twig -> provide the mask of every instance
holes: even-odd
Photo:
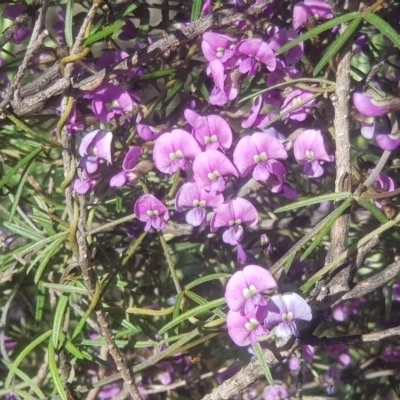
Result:
[[[332,101],[335,111],[334,123],[336,151],[335,153],[336,171],[335,192],[351,191],[351,162],[350,158],[349,121],[349,108],[350,86],[351,85],[350,74],[351,51],[347,48],[344,53],[337,67],[338,71],[337,75],[335,95],[331,96]],[[327,256],[324,264],[328,264],[335,259],[337,255],[343,252],[347,247],[350,218],[350,214],[343,214],[334,222],[330,233],[331,241]]]
[[[73,85],[74,89],[82,91],[89,91],[94,90],[106,81],[136,66],[153,60],[166,51],[172,48],[177,47],[194,39],[206,31],[212,29],[234,24],[236,22],[258,14],[264,10],[267,5],[271,3],[271,0],[262,0],[261,2],[248,8],[245,12],[238,13],[231,9],[226,9],[218,11],[197,20],[181,30],[176,30],[166,37],[153,43],[133,56],[126,59],[93,75],[86,79]],[[47,100],[54,96],[61,94],[70,84],[69,79],[60,79],[44,91],[33,94],[25,98],[20,102],[11,102],[14,111],[18,116],[22,116],[40,112],[43,108]],[[52,76],[43,80],[40,77],[38,81],[30,83],[28,94],[34,90],[45,87],[49,81],[57,76]],[[20,91],[25,94],[25,86]],[[55,74],[55,69],[51,69]]]
[[[400,261],[396,261],[388,266],[382,271],[358,283],[352,290],[347,293],[339,300],[335,302],[332,306],[334,306],[338,303],[345,300],[362,297],[374,291],[385,284],[389,281],[393,279],[400,274]]]
[[[4,46],[11,38],[22,26],[27,24],[37,10],[42,4],[44,0],[37,0],[34,4],[30,5],[26,11],[21,15],[20,15],[15,19],[13,24],[5,30],[0,38],[0,48],[1,50]]]
[[[227,400],[237,395],[253,383],[262,376],[264,375],[263,370],[258,361],[258,359],[251,360],[248,365],[243,368],[231,378],[227,380],[220,385],[209,394],[203,397],[202,400]],[[265,359],[271,369],[280,362],[270,350],[265,350],[264,353]],[[284,358],[291,354],[298,346],[298,343],[294,343],[288,350],[282,351],[279,354],[280,357]]]
[[[18,70],[17,74],[12,83],[8,89],[4,99],[0,104],[0,109],[4,109],[9,102],[12,96],[15,96],[17,102],[19,98],[18,92],[18,88],[32,58],[42,44],[44,40],[48,35],[48,31],[44,30],[40,35],[39,33],[43,26],[48,8],[49,4],[49,0],[45,0],[40,10],[39,15],[36,21],[22,62]]]

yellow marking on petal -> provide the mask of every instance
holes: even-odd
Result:
[[[309,160],[314,160],[315,156],[314,157],[314,152],[309,150],[306,150],[306,158]]]

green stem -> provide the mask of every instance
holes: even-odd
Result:
[[[94,229],[88,232],[87,231],[87,235],[92,235],[96,233],[101,232],[115,226],[123,223],[128,222],[136,218],[134,214],[133,214],[126,216],[101,226],[101,227]]]
[[[174,176],[174,181],[172,186],[167,196],[168,199],[170,199],[174,198],[176,192],[180,182],[180,169],[178,169]]]
[[[147,234],[147,232],[143,232],[135,241],[130,248],[122,261],[121,265],[124,266],[126,265],[129,260],[136,252],[138,248],[139,247],[146,236]]]
[[[162,233],[159,233],[159,238],[164,252],[169,269],[175,286],[176,290],[178,294],[182,292],[182,289],[176,273],[176,270],[170,254],[169,252],[169,248],[164,237]]]
[[[149,194],[150,193],[148,188],[146,184],[143,180],[140,180],[139,182],[142,187],[143,191],[145,194]]]

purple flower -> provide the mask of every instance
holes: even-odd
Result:
[[[186,171],[189,165],[189,161],[194,159],[202,151],[194,138],[187,132],[181,129],[175,129],[170,132],[164,133],[158,137],[155,143],[153,151],[153,158],[156,168],[162,172],[168,174],[172,174],[181,169]]]
[[[255,310],[259,306],[267,306],[267,301],[265,294],[269,293],[278,286],[269,271],[257,265],[248,265],[241,271],[234,273],[227,283],[225,294],[226,302],[230,310],[240,312],[245,315]]]
[[[232,132],[230,126],[224,119],[217,115],[211,115],[203,117],[198,117],[193,127],[192,134],[201,146],[206,149],[212,149],[224,151],[230,149],[232,142]]]
[[[238,96],[238,91],[237,87],[233,84],[232,79],[232,74],[236,71],[231,71],[228,73],[225,72],[224,66],[220,61],[216,59],[210,63],[207,69],[207,74],[213,78],[215,85],[210,94],[209,100],[210,104],[215,105],[221,106],[225,105],[229,101],[233,100]]]
[[[99,88],[93,95],[92,102],[92,106],[94,113],[101,123],[109,123],[113,117],[124,115],[133,111],[135,104],[127,91],[120,86],[115,85],[111,83],[106,83]]]
[[[331,357],[332,357],[338,360],[343,366],[347,366],[351,364],[351,358],[349,354],[348,353],[348,346],[344,344],[336,344],[338,345],[333,345],[327,346],[327,349]]]
[[[226,182],[224,178],[228,176],[238,176],[236,169],[229,159],[225,155],[218,151],[213,149],[210,149],[197,155],[193,163],[194,180],[202,187],[213,194],[224,191],[226,186]]]
[[[126,41],[130,40],[135,39],[138,33],[138,30],[133,23],[131,19],[127,18],[122,18],[125,23],[123,27],[121,28],[121,32],[118,36],[118,39],[121,40]]]
[[[280,111],[281,114],[289,112],[288,118],[294,120],[301,122],[305,120],[311,108],[316,105],[315,99],[311,99],[316,95],[313,93],[309,92],[299,89],[297,89],[290,93],[285,99]],[[308,102],[301,106],[299,105],[306,101]]]
[[[193,127],[198,119],[200,118],[200,115],[191,109],[190,108],[186,108],[184,111],[184,116],[187,122]]]
[[[26,11],[28,7],[22,4],[13,4],[5,7],[3,11],[2,16],[7,19],[14,20],[21,15]],[[16,33],[15,32],[9,41],[15,44],[21,44],[25,39],[29,37],[31,31],[23,26],[20,26]]]
[[[276,58],[271,48],[267,43],[260,39],[253,38],[251,39],[246,39],[241,41],[236,45],[236,49],[235,54],[240,57],[239,62],[239,71],[243,74],[247,74],[250,76],[254,76],[258,70],[259,66],[259,62],[265,65],[269,71],[274,71],[276,67]]]
[[[357,298],[349,300],[343,301],[339,303],[333,308],[332,315],[335,320],[340,322],[347,321],[350,317],[358,314],[360,310],[361,305],[366,301],[362,298],[356,299]]]
[[[301,320],[310,321],[312,318],[312,314],[310,306],[307,303],[302,297],[295,293],[287,293],[272,296],[267,303],[267,308],[268,312],[265,321],[265,325],[270,328],[276,325],[275,330],[275,335],[279,338],[285,338],[291,336],[291,335],[298,336],[298,329],[295,321],[299,319]]]
[[[102,129],[98,129],[89,133],[83,138],[79,148],[79,153],[81,157],[79,167],[87,171],[88,176],[96,172],[100,164],[106,162],[110,164],[112,163],[111,146],[113,137],[112,133]]]
[[[237,40],[226,35],[216,33],[212,32],[204,32],[201,47],[205,58],[210,62],[217,59],[224,63],[230,59],[234,55],[235,51],[235,45]]]
[[[307,25],[310,17],[314,18],[316,21],[330,19],[334,17],[331,7],[329,4],[322,0],[305,0],[302,2],[300,2],[295,5],[293,11],[293,19],[292,23],[293,25],[293,29],[297,30],[303,26]]]
[[[256,127],[257,128],[262,129],[268,124],[270,120],[270,116],[261,113],[262,108],[263,104],[263,96],[257,96],[250,110],[248,118],[244,120],[241,125],[244,128]]]
[[[267,181],[274,172],[273,167],[273,160],[282,159],[287,159],[287,153],[282,143],[278,141],[275,137],[269,134],[257,132],[250,136],[246,136],[240,139],[234,151],[233,157],[233,161],[239,172],[242,177],[246,176],[252,171],[252,177],[257,181]]]
[[[166,126],[156,127],[144,124],[137,124],[136,127],[137,132],[140,138],[146,141],[153,141],[157,139],[159,136],[161,132],[162,134],[165,130]]]
[[[276,385],[274,386],[268,386],[264,389],[263,394],[262,396],[263,400],[280,400],[289,399],[290,397],[288,390],[281,386]]]
[[[232,245],[237,245],[242,240],[244,232],[243,225],[254,226],[258,223],[259,219],[258,213],[256,209],[248,200],[241,198],[235,198],[220,205],[215,211],[210,223],[211,232],[216,232],[221,227],[229,227],[223,234],[222,238],[225,243]]]
[[[376,136],[376,141],[379,147],[384,150],[387,151],[393,151],[397,149],[400,145],[400,137],[397,131],[396,133],[392,134],[385,134],[381,133]]]
[[[159,200],[154,196],[150,194],[145,194],[138,198],[134,206],[134,213],[139,220],[146,223],[145,228],[144,227],[145,232],[149,231],[151,227],[157,230],[162,230],[166,228],[166,223],[169,219],[169,212],[165,205]]]
[[[332,365],[329,369],[324,375],[323,379],[324,381],[324,385],[326,392],[330,395],[334,394],[337,390],[340,380],[340,370],[336,367],[338,366]]]
[[[376,117],[384,115],[389,112],[387,102],[383,101],[378,101],[374,99],[367,93],[354,92],[352,97],[354,105],[359,113],[366,116],[372,117]]]
[[[203,189],[196,182],[187,182],[181,187],[176,196],[175,201],[175,207],[177,211],[182,211],[184,207],[193,207],[186,215],[186,222],[193,226],[199,226],[205,223],[207,214],[206,213],[206,207],[217,207],[224,202],[223,194],[212,194]]]
[[[269,331],[263,324],[266,314],[266,307],[257,307],[257,308],[245,316],[238,312],[230,310],[227,314],[227,323],[228,333],[234,343],[239,346],[256,345],[259,336],[269,335]]]
[[[74,179],[73,188],[76,193],[80,195],[84,195],[93,189],[94,189],[97,184],[100,180],[101,178],[99,174],[88,175],[85,170],[84,171],[83,169],[81,178]]]
[[[114,187],[117,188],[122,186],[128,183],[132,184],[136,184],[138,177],[135,173],[135,167],[139,159],[143,152],[141,148],[137,146],[132,146],[129,150],[126,155],[123,162],[122,167],[123,171],[112,177],[110,181],[110,187]]]
[[[390,176],[383,172],[381,172],[377,177],[374,182],[374,186],[377,192],[381,193],[384,192],[388,192],[393,191],[397,188],[397,184],[395,182]],[[382,206],[379,202],[375,201],[375,205],[379,208],[383,207]],[[371,173],[373,169],[369,169],[368,172]]]
[[[400,283],[398,280],[393,286],[392,293],[392,297],[394,301],[400,301]]]
[[[272,36],[268,43],[273,51],[278,51],[281,47],[289,42],[298,38],[300,36],[293,30],[283,28],[278,31],[274,36]],[[288,64],[294,64],[301,60],[303,56],[304,52],[304,43],[302,42],[285,53],[283,55],[286,60]]]
[[[318,130],[306,130],[299,135],[294,144],[294,155],[297,161],[304,166],[304,174],[310,178],[318,178],[322,176],[324,172],[324,170],[321,165],[324,162],[333,162],[333,156],[328,155],[325,149],[324,142],[321,132]]]

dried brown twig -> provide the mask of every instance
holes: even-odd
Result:
[[[263,0],[257,4],[250,7],[245,11],[239,13],[232,9],[226,9],[218,11],[197,20],[181,30],[177,30],[173,32],[165,38],[158,40],[134,55],[110,67],[106,68],[84,80],[73,85],[73,88],[79,92],[91,90],[94,90],[108,80],[138,65],[141,65],[154,59],[169,49],[178,47],[194,39],[203,33],[208,30],[230,25],[236,22],[258,14],[264,10],[267,5],[271,3],[271,0]],[[29,84],[28,89],[24,87],[21,88],[21,94],[31,93],[30,95],[23,98],[20,102],[11,101],[11,105],[15,113],[19,116],[30,115],[41,111],[49,99],[62,93],[71,85],[71,81],[65,77],[59,79],[53,84],[50,87],[46,88],[50,81],[60,76],[58,64],[56,63],[50,70],[37,80]]]

